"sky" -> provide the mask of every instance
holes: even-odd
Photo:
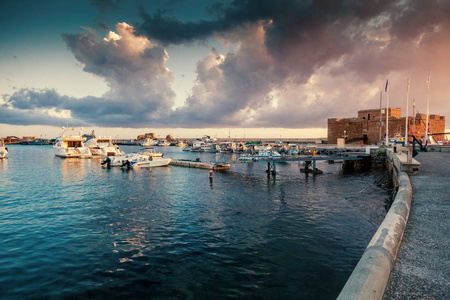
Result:
[[[121,138],[135,138],[139,133],[154,132],[159,138],[171,134],[175,137],[267,137],[326,137],[327,118],[357,117],[357,110],[379,108],[382,92],[382,107],[400,107],[404,117],[407,107],[411,116],[413,100],[419,113],[426,113],[428,99],[430,113],[446,116],[446,129],[450,125],[450,0],[368,0],[364,1],[296,0],[150,0],[0,1],[0,136],[31,136],[56,137],[63,126],[83,127],[85,131]],[[407,94],[408,76],[411,90]]]

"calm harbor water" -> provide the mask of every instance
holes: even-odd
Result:
[[[209,180],[209,170],[183,168],[174,166],[126,171],[117,168],[105,169],[100,166],[101,159],[62,159],[55,156],[51,146],[10,146],[7,160],[0,160],[0,299],[31,299],[35,298],[58,299],[140,299],[335,299],[385,215],[385,203],[389,193],[375,184],[376,173],[344,174],[340,164],[318,164],[325,174],[317,176],[300,173],[298,163],[278,164],[276,178],[265,173],[266,165],[262,163],[232,165],[230,172],[214,173],[213,185]],[[199,158],[206,162],[214,159],[215,155],[184,152],[175,147],[160,148],[166,156],[176,158]],[[123,146],[125,152],[137,151],[138,147]]]

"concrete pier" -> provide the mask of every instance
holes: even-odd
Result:
[[[213,168],[214,171],[222,171],[227,170],[231,167],[230,166],[229,164],[217,163],[207,163],[198,161],[182,160],[171,160],[170,165],[186,167],[190,168],[194,168],[209,169]]]
[[[403,240],[383,299],[448,299],[450,294],[450,236],[449,232],[450,224],[450,153],[434,152],[421,152],[414,158],[421,163],[419,176],[410,176],[413,191],[412,204],[409,221],[405,231]]]
[[[398,186],[398,191],[393,204],[365,251],[358,264],[337,299],[387,299],[448,299],[450,288],[450,262],[449,258],[450,238],[448,231],[450,227],[449,215],[450,211],[450,157],[448,153],[422,152],[414,160],[406,153],[391,150],[386,150],[386,161],[392,173],[394,185]],[[416,176],[407,176],[407,171]]]

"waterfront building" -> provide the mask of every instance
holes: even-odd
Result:
[[[332,118],[328,118],[328,134],[327,136],[328,144],[337,144],[337,138],[345,138],[347,143],[357,142],[367,144],[377,144],[380,139],[380,123],[381,125],[381,141],[384,141],[386,130],[386,107],[380,111],[380,109],[376,109],[362,110],[358,111],[358,117],[354,118],[342,118],[344,119]],[[389,119],[388,138],[394,138],[399,136],[404,137],[405,133],[406,117],[401,117],[401,108],[389,108],[387,114]],[[426,120],[426,114],[417,113],[415,116],[408,116],[408,136],[414,135],[417,139],[421,139],[425,136]],[[428,127],[430,133],[445,133],[445,116],[433,114],[429,116]],[[444,135],[438,135],[433,138],[437,140],[444,138]],[[411,136],[408,141],[412,142]]]

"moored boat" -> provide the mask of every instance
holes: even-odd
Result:
[[[5,146],[4,141],[3,139],[0,139],[0,159],[6,158],[6,156],[8,152],[8,148]]]
[[[140,145],[144,147],[148,147],[157,145],[158,144],[158,140],[149,138],[145,138],[144,140],[140,142]]]
[[[77,135],[73,127],[71,131],[62,126],[62,133],[60,137],[57,137],[55,143],[53,147],[56,156],[66,158],[74,157],[77,158],[88,158],[93,156],[89,148],[84,145],[85,138],[82,137],[82,128]]]
[[[150,156],[144,155],[139,155],[139,154],[124,162],[123,167],[139,168],[143,168],[160,167],[169,165],[171,158],[154,158]]]
[[[100,156],[104,157],[109,156],[121,156],[125,154],[118,146],[113,144],[112,139],[111,137],[94,137],[86,142],[85,144],[90,150],[93,156]]]

